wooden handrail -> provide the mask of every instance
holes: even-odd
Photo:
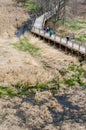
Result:
[[[54,42],[58,42],[60,45],[60,49],[62,44],[63,45],[66,47],[69,47],[69,44],[62,43],[62,39],[64,38],[60,37],[59,37],[55,35],[54,36],[54,40],[51,36],[51,38],[48,37],[50,36],[46,37],[46,33],[44,32],[43,34],[39,33],[44,30],[36,27],[33,27],[33,32],[36,33],[36,28],[38,30],[37,34],[41,36],[41,35],[47,38],[48,38]],[[75,49],[80,53],[81,51],[81,47],[85,47],[85,52],[83,52],[85,56],[86,54],[86,46],[82,46],[82,44],[79,44],[71,42],[72,44],[71,49]],[[75,48],[74,45],[74,44],[78,45],[78,48]],[[56,37],[60,38],[60,43],[56,38]]]

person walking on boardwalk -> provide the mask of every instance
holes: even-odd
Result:
[[[67,45],[70,40],[69,34],[66,38],[66,41]]]
[[[48,34],[49,30],[49,26],[46,27],[46,31]]]
[[[47,27],[44,27],[44,34],[49,32],[49,26],[45,26]]]
[[[51,37],[54,33],[53,29],[51,29],[49,30],[50,36]]]

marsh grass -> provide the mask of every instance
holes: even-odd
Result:
[[[32,55],[39,55],[40,53],[40,49],[34,45],[33,46],[25,36],[23,39],[19,39],[21,40],[17,43],[13,44],[15,48],[19,49],[21,51],[28,52]]]
[[[28,1],[25,3],[25,7],[30,11],[34,13],[35,10],[36,12],[37,7],[36,3],[32,1]]]
[[[74,64],[68,67],[68,73],[73,73],[70,77],[66,78],[64,78],[64,83],[70,86],[75,86],[77,84],[80,86],[85,86],[86,84],[82,79],[83,79],[84,75],[84,70],[81,65],[78,66]]]
[[[86,21],[79,20],[75,20],[80,24],[86,24]]]
[[[77,25],[69,25],[68,27],[69,29],[77,31],[78,30],[82,29],[84,27]]]
[[[0,97],[4,96],[6,95],[10,97],[19,96],[27,96],[29,94],[35,94],[37,90],[38,91],[51,91],[53,95],[54,94],[57,93],[59,89],[63,89],[69,87],[74,87],[79,86],[85,88],[86,86],[86,84],[83,79],[84,79],[84,70],[82,66],[83,65],[77,65],[74,64],[70,65],[67,69],[67,70],[64,69],[60,72],[63,76],[62,80],[61,78],[60,80],[58,76],[51,80],[52,81],[47,81],[43,83],[39,83],[39,82],[35,85],[33,86],[29,84],[26,83],[26,84],[17,83],[16,85],[12,85],[12,87],[11,88],[7,88],[2,86],[0,86]]]
[[[28,95],[29,91],[31,93],[30,91],[24,90],[24,91],[20,89],[14,88],[5,88],[2,86],[0,86],[0,97],[6,96],[6,95],[10,97],[19,96]],[[22,85],[21,84],[21,86],[22,86]]]
[[[76,40],[80,42],[86,42],[86,35],[81,35],[77,37]]]
[[[45,90],[47,85],[48,84],[42,83],[38,83],[36,86],[39,91]]]
[[[17,92],[16,92],[12,89],[7,89],[6,92],[7,95],[11,97],[17,96]]]

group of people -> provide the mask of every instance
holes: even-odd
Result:
[[[49,33],[50,37],[54,34],[54,32],[52,28],[49,28],[49,26],[45,26],[47,27],[44,27],[44,33]]]
[[[48,26],[45,26],[44,29],[44,33],[49,33],[50,37],[54,34],[54,33],[53,29]],[[66,37],[66,45],[70,40],[70,38],[69,33]],[[73,39],[76,39],[74,37],[73,35]]]

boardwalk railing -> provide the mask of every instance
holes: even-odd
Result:
[[[56,44],[60,44],[60,46],[62,46],[72,49],[70,50],[74,50],[84,55],[86,55],[86,46],[81,45],[77,43],[75,43],[71,41],[70,41],[67,43],[65,38],[60,37],[55,34],[50,37],[49,33],[45,33],[45,31],[36,27],[33,27],[32,31],[33,33],[45,38],[46,39],[47,39],[54,42]]]

